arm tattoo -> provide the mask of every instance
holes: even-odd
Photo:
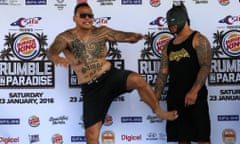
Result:
[[[159,72],[158,77],[157,75],[157,79],[161,79],[161,81],[156,82],[155,89],[155,90],[160,92],[161,94],[162,92],[162,91],[165,86],[167,80],[167,76],[169,75],[165,74]]]
[[[194,85],[197,85],[202,86],[204,84],[207,77],[210,71],[211,66],[211,62],[212,56],[211,47],[209,41],[204,36],[200,34],[200,36],[198,38],[198,45],[195,47],[198,58],[199,63],[200,67],[199,74],[198,72],[197,78]]]
[[[65,48],[66,48],[67,44],[64,39],[63,39],[59,36],[57,37],[56,38],[53,43],[48,50],[47,55],[47,56],[50,60],[52,57],[52,56],[56,55],[55,56],[62,52]]]
[[[164,88],[167,81],[168,73],[168,59],[166,51],[167,50],[167,46],[165,46],[162,52],[161,63],[158,75],[157,74],[157,78],[155,86],[155,92],[159,92],[161,95],[163,88]]]
[[[110,41],[121,42],[135,42],[139,40],[140,38],[141,40],[141,35],[133,32],[129,32],[117,31],[113,30],[108,33],[108,38]]]

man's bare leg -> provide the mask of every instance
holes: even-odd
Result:
[[[168,112],[163,110],[160,106],[160,104],[156,97],[155,96],[152,88],[151,87],[139,74],[135,73],[131,73],[128,77],[127,82],[127,89],[137,89],[138,92],[141,98],[144,102],[150,106],[153,111],[154,112],[155,112],[160,119],[175,120],[178,116],[176,111],[172,111]]]
[[[100,121],[95,124],[89,127],[85,130],[85,135],[87,143],[88,144],[100,144],[99,141],[100,130],[102,125],[102,121]]]

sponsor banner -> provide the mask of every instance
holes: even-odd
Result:
[[[70,67],[66,68],[56,66],[47,59],[46,53],[57,34],[75,26],[72,20],[74,7],[78,3],[87,2],[92,6],[94,15],[94,25],[99,26],[108,26],[118,30],[137,32],[145,34],[147,38],[135,43],[128,44],[124,43],[106,43],[108,50],[107,58],[115,68],[132,70],[139,73],[151,86],[155,85],[158,71],[161,63],[162,49],[174,36],[168,30],[166,13],[173,3],[178,3],[179,0],[170,1],[166,0],[75,0],[0,0],[1,13],[0,18],[1,23],[0,44],[0,138],[0,144],[73,144],[77,143],[86,144],[82,111],[83,99],[76,74]],[[240,100],[240,26],[239,1],[223,0],[212,1],[208,0],[183,0],[186,5],[190,17],[191,27],[205,35],[209,40],[213,53],[213,57],[210,74],[206,82],[209,90],[208,97],[211,120],[211,138],[212,144],[238,144],[240,140],[240,122],[239,118]],[[166,121],[160,120],[140,98],[136,90],[115,98],[103,122],[99,140],[103,144],[121,144],[125,143],[138,144],[166,144],[167,137],[165,129]],[[159,100],[163,109],[167,109],[166,100],[168,86],[166,85]]]

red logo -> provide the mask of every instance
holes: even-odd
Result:
[[[173,38],[173,35],[171,33],[165,32],[161,32],[159,33],[154,37],[152,46],[153,48],[153,52],[159,57],[161,57],[162,50],[167,43]]]
[[[33,127],[36,127],[40,125],[40,121],[39,117],[38,117],[34,115],[30,117],[28,121],[29,125]]]
[[[229,31],[225,33],[222,40],[222,44],[223,50],[227,55],[236,57],[239,56],[240,56],[240,31],[232,30],[233,31]]]
[[[30,33],[20,33],[16,38],[13,45],[13,51],[18,58],[24,60],[30,60],[34,58],[38,55],[40,50],[40,46],[39,41],[36,36]]]
[[[54,134],[52,138],[52,143],[55,144],[63,144],[63,139],[62,135],[61,135],[57,133],[58,134]]]

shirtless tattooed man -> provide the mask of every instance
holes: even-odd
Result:
[[[107,112],[114,98],[125,92],[129,92],[135,89],[137,90],[142,100],[149,105],[153,112],[161,119],[173,120],[177,118],[177,112],[173,110],[168,112],[161,109],[159,102],[155,96],[151,87],[140,75],[133,71],[116,69],[111,64],[106,58],[107,53],[107,49],[105,45],[106,41],[119,42],[129,42],[134,43],[144,38],[144,35],[138,33],[118,31],[105,26],[97,27],[93,26],[94,16],[91,7],[86,3],[81,3],[75,6],[73,20],[76,24],[76,28],[69,29],[59,34],[55,39],[48,51],[48,57],[54,64],[66,67],[70,65],[77,75],[78,81],[81,87],[81,93],[83,97],[83,115],[86,139],[88,144],[99,144],[99,138],[101,126]],[[64,57],[60,57],[60,53],[64,53]]]

